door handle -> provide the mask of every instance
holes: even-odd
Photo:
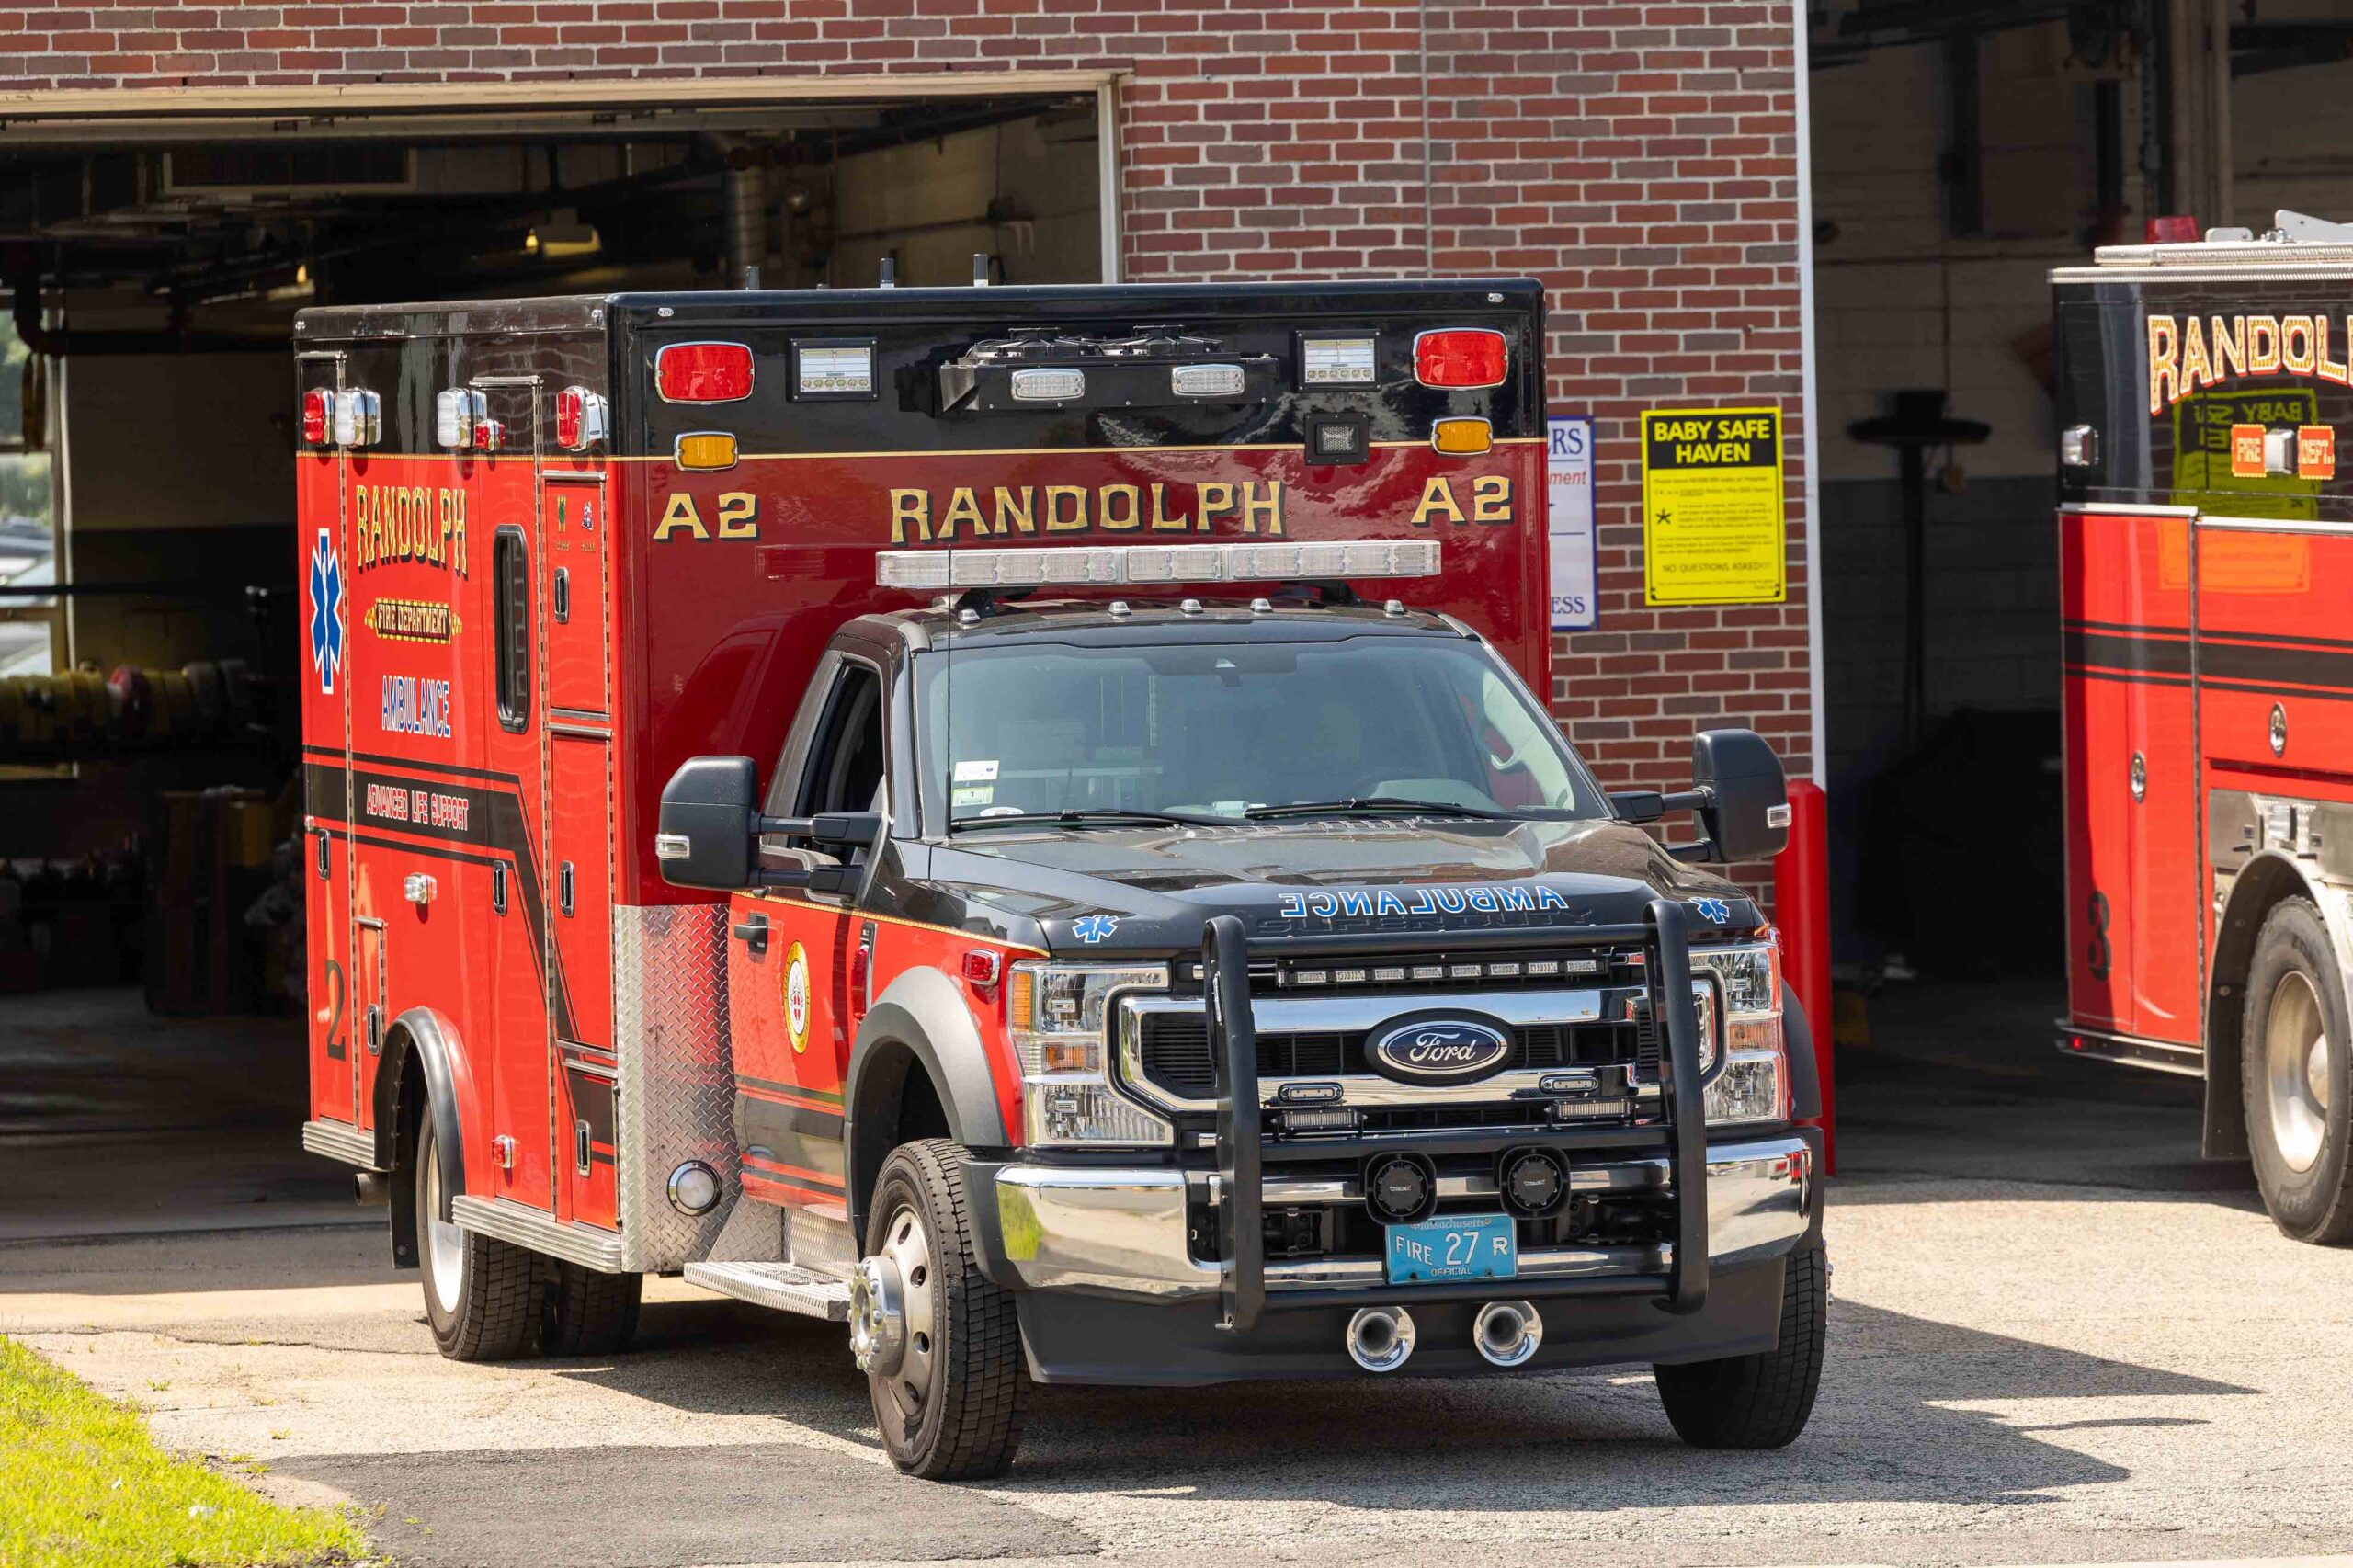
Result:
[[[764,915],[755,914],[733,925],[731,931],[733,937],[745,942],[749,950],[756,955],[765,954],[768,942],[768,920]]]

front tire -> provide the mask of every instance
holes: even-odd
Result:
[[[1029,1391],[1013,1296],[981,1274],[972,1237],[972,1208],[957,1144],[938,1138],[903,1144],[888,1156],[879,1176],[867,1229],[865,1254],[852,1293],[853,1348],[868,1376],[872,1403],[886,1449],[900,1471],[929,1480],[965,1480],[994,1476],[1008,1466],[1018,1441]]]
[[[470,1232],[440,1218],[442,1181],[429,1108],[415,1148],[416,1215],[419,1260],[428,1322],[442,1356],[462,1361],[505,1360],[527,1355],[536,1347],[540,1328],[537,1258],[529,1250]]]
[[[2347,1004],[2326,928],[2313,903],[2289,898],[2271,910],[2259,930],[2246,985],[2240,1047],[2243,1103],[2251,1160],[2267,1210],[2281,1232],[2301,1241],[2335,1245],[2353,1237],[2353,1095],[2348,1078]]]
[[[1826,1344],[1827,1273],[1824,1251],[1817,1244],[1792,1255],[1786,1265],[1779,1339],[1774,1350],[1707,1361],[1654,1367],[1654,1381],[1670,1423],[1687,1445],[1710,1449],[1768,1449],[1787,1446],[1803,1430],[1815,1402]]]

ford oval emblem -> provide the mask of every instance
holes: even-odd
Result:
[[[1514,1041],[1508,1030],[1497,1025],[1459,1017],[1426,1017],[1397,1021],[1374,1032],[1366,1044],[1371,1065],[1385,1075],[1407,1083],[1456,1084],[1483,1078],[1502,1069],[1513,1052]]]

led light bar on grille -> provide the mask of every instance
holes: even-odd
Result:
[[[880,552],[875,559],[878,586],[921,590],[987,586],[1103,585],[1432,576],[1440,570],[1440,544],[1435,540],[1367,540],[1310,543],[1241,543],[1201,545],[990,549]]]

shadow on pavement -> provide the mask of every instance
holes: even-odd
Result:
[[[1683,1449],[1665,1422],[1645,1369],[1478,1380],[1231,1385],[1199,1390],[1038,1389],[1020,1460],[1006,1485],[1016,1493],[1146,1488],[1203,1498],[1313,1500],[1361,1509],[1526,1511],[1693,1506],[1727,1502],[2037,1504],[2049,1489],[2121,1480],[2127,1471],[2043,1440],[2037,1434],[2118,1425],[2199,1425],[2196,1414],[2024,1427],[1952,1405],[2027,1399],[2244,1395],[2246,1388],[1841,1301],[1833,1306],[1833,1355],[1812,1426],[1792,1449],[1774,1454],[1704,1454]],[[876,1449],[868,1396],[835,1326],[764,1316],[727,1302],[649,1305],[642,1352],[611,1362],[554,1368],[563,1375],[687,1411],[764,1415]]]

